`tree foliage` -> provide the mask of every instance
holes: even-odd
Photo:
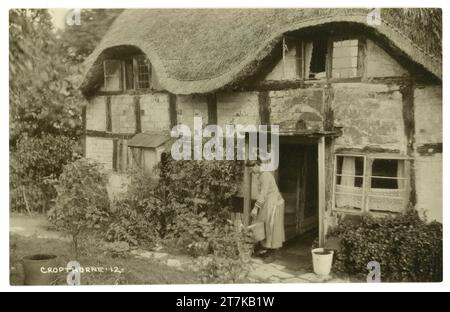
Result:
[[[120,9],[83,9],[81,12],[80,25],[67,26],[63,30],[59,32],[60,40],[64,43],[68,59],[74,63],[79,63],[85,60],[85,59],[95,48],[107,31],[109,27],[115,19],[124,10]]]
[[[80,157],[80,153],[76,141],[65,136],[58,136],[47,134],[38,137],[30,137],[25,135],[21,136],[11,154],[10,161],[10,196],[11,210],[21,212],[26,210],[33,211],[46,211],[51,201],[56,195],[56,191],[53,185],[63,170],[63,166]]]
[[[71,136],[77,136],[81,128],[81,105],[83,101],[77,89],[80,73],[78,67],[70,65],[62,52],[63,45],[56,38],[51,22],[51,18],[47,10],[32,10],[16,9],[10,11],[10,36],[9,40],[10,46],[9,57],[10,71],[10,140],[13,145],[22,134],[26,133],[31,136],[38,136],[42,133],[63,134]]]

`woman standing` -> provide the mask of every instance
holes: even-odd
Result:
[[[262,170],[261,167],[265,165],[259,158],[252,168],[252,172],[258,176],[259,184],[259,194],[254,208],[251,213],[255,222],[265,222],[265,239],[261,243],[262,247],[266,249],[266,253],[264,255],[264,261],[268,263],[275,261],[275,251],[282,247],[284,240],[285,242],[284,219],[284,213],[285,205],[284,200],[281,195],[272,172]]]

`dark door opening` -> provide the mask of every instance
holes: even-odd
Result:
[[[287,240],[291,239],[301,234],[314,229],[318,228],[318,165],[317,144],[300,144],[284,143],[280,141],[280,160],[277,175],[278,186],[285,201],[285,231]]]

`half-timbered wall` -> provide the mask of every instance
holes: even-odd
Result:
[[[335,155],[348,154],[362,155],[368,159],[375,155],[391,156],[407,163],[406,172],[408,179],[408,201],[427,214],[429,219],[442,220],[442,86],[432,82],[417,84],[409,77],[409,72],[375,42],[366,39],[364,49],[364,70],[361,78],[344,81],[337,79],[304,83],[292,78],[294,72],[283,70],[284,65],[292,63],[292,50],[283,63],[274,64],[272,73],[266,76],[265,83],[239,89],[220,90],[216,94],[196,95],[171,95],[165,92],[133,94],[109,94],[101,93],[91,98],[86,113],[86,156],[104,164],[107,169],[117,168],[118,140],[126,140],[139,132],[161,132],[168,133],[173,125],[182,123],[192,127],[193,117],[201,117],[204,125],[214,122],[221,126],[229,124],[279,124],[282,130],[297,130],[312,131],[341,130],[342,134],[334,139],[327,139],[325,147],[326,201],[325,227],[335,225],[340,213],[334,210]],[[287,75],[293,82],[285,84]]]

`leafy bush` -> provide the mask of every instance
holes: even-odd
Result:
[[[168,157],[164,157],[159,166],[160,177],[159,186],[160,191],[168,196],[173,197],[177,202],[185,204],[189,206],[195,206],[196,212],[204,212],[206,217],[211,220],[213,219],[224,222],[229,216],[229,214],[232,209],[232,199],[238,192],[242,176],[243,163],[238,161],[176,161]]]
[[[381,266],[381,277],[383,281],[437,282],[442,280],[442,225],[436,222],[428,223],[421,219],[416,211],[412,210],[404,214],[395,217],[377,218],[369,216],[363,216],[360,223],[342,221],[338,228],[331,232],[330,236],[340,239],[340,249],[336,254],[334,270],[351,274],[367,274],[366,266],[371,261],[378,261]]]
[[[234,227],[231,222],[221,227],[215,227],[209,238],[209,243],[211,254],[209,257],[200,260],[201,272],[203,282],[226,283],[236,283],[244,280],[249,270],[249,263],[251,252],[253,248],[253,241],[249,232],[244,227],[238,228]]]
[[[54,187],[54,183],[61,173],[64,166],[79,157],[77,141],[71,138],[62,136],[46,135],[36,137],[22,136],[11,153],[10,164],[10,194],[11,210],[16,211],[24,211],[25,209],[33,211],[44,211],[47,207],[50,201],[56,197],[56,191]]]
[[[125,195],[114,203],[113,221],[109,226],[107,233],[107,240],[113,242],[126,242],[133,246],[156,243],[161,240],[194,257],[208,260],[202,262],[202,276],[205,281],[226,282],[235,282],[241,279],[247,271],[247,260],[253,246],[248,232],[243,229],[237,230],[229,221],[233,197],[237,193],[240,182],[242,163],[233,161],[176,161],[164,156],[158,168],[159,178],[156,182],[143,172],[131,172],[131,182]]]
[[[168,227],[172,224],[176,211],[185,209],[184,205],[178,204],[162,194],[158,191],[157,184],[149,174],[135,171],[130,173],[131,181],[126,193],[120,198],[114,202],[113,207],[112,221],[108,228],[106,235],[106,239],[111,242],[118,241],[126,242],[133,246],[140,245],[152,245],[167,234]]]
[[[109,214],[109,200],[106,188],[107,179],[100,166],[96,163],[83,158],[65,166],[56,186],[57,194],[56,203],[49,213],[49,219],[58,229],[63,231],[72,237],[75,256],[78,257],[79,245],[79,237],[90,231],[100,230],[108,220]]]
[[[202,212],[198,214],[190,211],[179,213],[170,227],[167,239],[172,240],[178,249],[194,257],[203,256],[207,255],[210,251],[210,243],[209,241],[213,232],[214,226],[205,216],[205,213]]]

